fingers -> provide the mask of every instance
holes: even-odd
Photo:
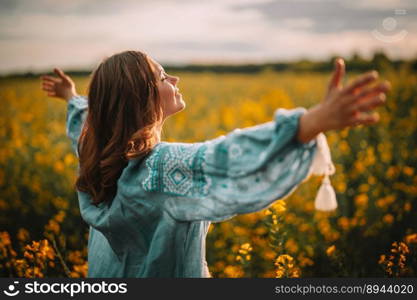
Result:
[[[385,104],[386,100],[386,93],[391,89],[391,85],[387,80],[373,87],[365,88],[356,95],[351,94],[344,99],[344,100],[347,105],[345,108],[348,114],[351,115],[348,122],[348,126],[370,125],[378,122],[380,118],[379,114],[377,112],[369,113],[370,112],[377,107]],[[368,80],[372,81],[372,76],[365,78],[363,75],[361,79],[355,82],[356,86],[359,86]]]
[[[42,85],[42,90],[48,93],[46,94],[51,97],[56,97],[55,84],[56,84],[58,79],[48,76],[41,76],[42,80],[43,78]]]
[[[58,79],[58,78],[46,75],[42,75],[40,78],[45,82],[57,82],[55,83],[61,82],[61,79]]]
[[[48,82],[43,82],[42,85],[42,90],[46,92],[48,96],[55,97],[56,95],[55,87],[54,84],[56,83]]]
[[[369,125],[376,123],[380,120],[380,115],[376,112],[375,112],[371,114],[358,113],[355,117],[350,120],[349,125],[350,126]]]
[[[63,79],[67,79],[67,75],[60,69],[58,68],[54,68],[54,73],[58,75],[59,77]]]
[[[42,89],[45,91],[50,91],[55,89],[55,87],[53,83],[44,83],[46,82],[42,83]]]
[[[53,71],[58,77],[53,76],[45,75],[40,76],[41,82],[41,87],[43,91],[47,92],[47,96],[61,98],[65,100],[67,95],[70,93],[74,93],[75,85],[71,78],[67,75],[59,68],[54,68]]]
[[[369,111],[385,103],[386,101],[386,97],[384,93],[379,93],[379,94],[366,101],[363,101],[351,106],[349,110],[352,112],[357,111],[364,112]]]
[[[375,86],[369,88],[365,88],[359,93],[355,95],[350,95],[344,98],[343,102],[348,106],[354,105],[352,104],[359,101],[365,101],[370,98],[379,95],[380,93],[384,93],[384,94],[390,90],[391,88],[391,84],[387,81],[385,81]]]
[[[366,85],[374,81],[378,78],[378,74],[376,71],[372,71],[363,75],[358,78],[353,82],[347,86],[342,90],[342,94],[355,94],[358,90],[362,88]]]
[[[373,87],[369,88],[365,88],[354,98],[360,98],[358,99],[364,98],[368,98],[372,96],[378,95],[380,93],[385,93],[390,90],[390,83],[387,81],[385,81]]]
[[[40,76],[40,80],[41,79],[45,82],[55,82],[57,83],[62,82],[62,79],[67,80],[68,78],[68,77],[62,70],[58,68],[55,68],[53,69],[54,73],[60,78],[52,77],[54,76],[44,75]]]
[[[343,59],[341,58],[337,58],[335,61],[335,69],[332,77],[329,84],[328,89],[329,91],[335,88],[341,88],[341,83],[343,78],[345,74],[345,64]]]

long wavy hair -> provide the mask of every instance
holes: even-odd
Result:
[[[158,141],[156,126],[162,121],[163,112],[157,86],[157,79],[151,68],[149,57],[145,53],[138,51],[125,51],[113,55],[104,59],[92,73],[88,89],[88,112],[85,123],[80,136],[78,147],[80,166],[79,175],[76,181],[76,188],[91,195],[93,204],[97,206],[99,203],[112,200],[117,193],[117,182],[123,170],[127,165],[129,160],[135,158],[142,158],[148,154]]]

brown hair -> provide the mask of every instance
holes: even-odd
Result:
[[[76,182],[77,189],[92,195],[92,204],[97,205],[102,202],[113,199],[117,191],[117,182],[123,170],[127,166],[129,159],[142,158],[149,153],[158,140],[156,127],[161,121],[163,114],[157,86],[157,79],[152,70],[148,56],[140,51],[125,51],[104,59],[92,74],[88,90],[88,114],[80,137],[79,148],[79,159],[80,163],[79,176]]]

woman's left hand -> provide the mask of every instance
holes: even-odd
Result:
[[[71,98],[78,95],[76,91],[75,84],[71,78],[67,75],[60,69],[54,67],[54,73],[59,77],[55,77],[46,75],[41,76],[42,82],[42,90],[46,91],[48,96],[60,98],[68,102]]]
[[[340,58],[335,61],[335,69],[325,97],[323,101],[308,110],[308,112],[302,115],[300,119],[297,137],[300,142],[305,143],[314,138],[318,133],[333,130],[339,130],[360,125],[370,125],[379,121],[379,113],[368,114],[377,107],[384,104],[386,97],[385,93],[390,90],[390,83],[386,81],[373,86],[372,85],[378,77],[378,73],[374,71],[364,74],[345,87],[342,86],[342,82],[345,72],[345,65],[343,59]]]
[[[390,83],[386,81],[373,85],[378,77],[378,73],[374,71],[363,74],[351,83],[344,87],[342,86],[342,82],[345,71],[345,65],[343,59],[340,58],[335,61],[335,69],[326,94],[324,101],[320,103],[322,115],[320,121],[323,125],[323,131],[344,129],[346,127],[351,127],[361,125],[370,125],[379,121],[380,117],[378,113],[371,113],[375,108],[385,104],[386,100],[386,94],[390,89]]]

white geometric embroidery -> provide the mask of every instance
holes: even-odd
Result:
[[[186,147],[170,147],[165,156],[164,155],[163,174],[163,191],[177,194],[186,195],[192,192],[193,182],[193,161],[195,157],[198,147],[194,146]]]
[[[151,153],[145,160],[145,164],[147,168],[148,172],[148,176],[147,177],[142,184],[142,187],[147,191],[155,191],[156,189],[157,181],[156,183],[157,177],[157,166],[158,160],[160,156],[161,146],[161,144],[157,144],[154,148]]]
[[[204,158],[205,154],[206,146],[199,143],[192,144],[180,143],[170,143],[163,149],[160,147],[153,152],[151,156],[147,159],[146,164],[148,171],[148,175],[143,184],[143,188],[147,191],[159,191],[182,196],[202,196],[207,195],[212,182],[210,178],[204,174],[203,168],[205,164]]]

